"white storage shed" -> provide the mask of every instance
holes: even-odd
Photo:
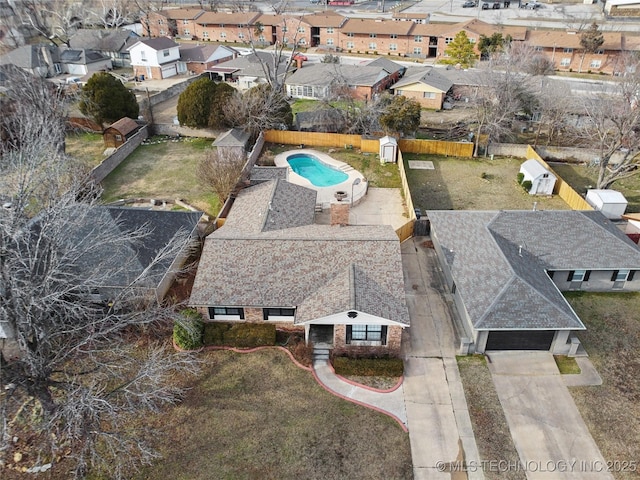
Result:
[[[585,199],[595,210],[601,211],[607,218],[615,220],[620,219],[625,212],[628,203],[625,197],[620,192],[609,189],[589,189]]]
[[[398,147],[397,140],[393,137],[389,136],[385,136],[379,139],[379,154],[381,163],[395,163],[397,160],[397,151]]]
[[[541,164],[537,159],[530,159],[521,164],[520,171],[524,176],[523,181],[530,181],[532,185],[529,190],[529,194],[534,195],[552,195],[555,185],[557,179],[555,175]]]

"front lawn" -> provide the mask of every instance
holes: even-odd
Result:
[[[496,157],[492,160],[488,158],[466,158],[446,157],[431,155],[403,154],[409,185],[414,206],[423,210],[497,210],[501,209],[518,210],[532,210],[535,201],[537,210],[553,210],[570,209],[559,196],[548,197],[528,195],[517,182],[517,176],[523,159]],[[412,160],[433,161],[434,170],[410,169],[408,163]]]
[[[211,145],[212,139],[184,138],[179,141],[169,141],[155,136],[149,144],[140,146],[110,174],[105,179],[102,183],[104,190],[102,198],[105,203],[130,198],[163,199],[173,200],[179,198],[211,215],[217,214],[220,208],[220,203],[215,195],[198,181],[196,174],[196,165],[205,155],[205,150]]]
[[[637,479],[640,466],[636,464],[640,458],[640,361],[638,355],[640,351],[640,293],[603,293],[565,292],[565,297],[582,320],[587,329],[578,335],[592,362],[603,380],[603,385],[588,387],[571,387],[570,391],[578,408],[596,443],[607,461],[622,467],[625,462],[636,462],[635,473],[628,468],[624,471],[612,470],[616,479]]]
[[[159,431],[155,438],[156,445],[165,457],[133,478],[140,479],[170,478],[175,480],[244,479],[361,479],[384,478],[399,480],[413,478],[409,438],[396,422],[387,416],[333,396],[320,387],[309,372],[295,367],[287,355],[278,350],[265,350],[244,355],[221,350],[204,354],[205,368],[182,404],[155,417],[152,422]]]

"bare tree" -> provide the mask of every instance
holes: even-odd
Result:
[[[133,0],[133,4],[137,12],[137,17],[139,18],[143,28],[147,37],[151,37],[151,21],[150,17],[153,12],[160,11],[168,4],[168,0]]]
[[[243,93],[238,92],[229,99],[225,113],[228,123],[237,127],[242,128],[256,138],[259,132],[270,129],[287,129],[292,125],[293,119],[291,108],[283,92],[275,89],[265,82]]]
[[[118,28],[131,22],[134,16],[130,9],[130,2],[123,0],[100,0],[95,10],[92,15],[94,19],[93,23],[95,23],[106,29],[114,28]]]
[[[583,104],[585,119],[579,126],[582,137],[584,143],[596,149],[598,154],[598,175],[597,188],[604,189],[608,188],[618,180],[637,174],[640,163],[640,109],[638,103],[638,92],[640,92],[640,60],[630,55],[624,60],[625,66],[622,70],[627,73],[619,77],[614,77],[614,85],[608,93],[583,97]]]
[[[75,30],[83,25],[87,15],[81,4],[68,0],[24,0],[20,2],[15,2],[14,11],[18,22],[31,28],[41,37],[52,42],[57,39],[70,47],[69,40]]]
[[[197,167],[197,175],[204,187],[211,188],[221,202],[224,203],[241,181],[241,176],[246,160],[244,152],[239,149],[213,149],[208,151],[205,158],[201,160]]]
[[[583,50],[580,61],[579,72],[581,72],[584,59],[587,53],[596,53],[600,48],[604,42],[604,35],[600,32],[599,27],[594,21],[590,26],[590,27],[582,32],[580,38],[580,44]]]
[[[129,478],[131,469],[156,457],[145,439],[150,437],[138,428],[140,415],[178,401],[182,390],[174,382],[176,377],[194,372],[197,364],[191,356],[171,354],[165,347],[152,344],[145,348],[131,341],[139,338],[144,329],[170,323],[175,312],[159,305],[149,289],[158,284],[162,266],[187,244],[186,233],[159,251],[144,269],[135,268],[136,246],[144,242],[149,230],[144,227],[132,230],[105,220],[105,211],[96,207],[97,192],[87,181],[83,170],[60,147],[66,111],[64,99],[35,78],[7,90],[15,109],[6,126],[13,134],[0,152],[0,190],[8,207],[0,209],[0,323],[15,349],[13,355],[4,349],[0,361],[0,452],[5,463],[29,443],[34,461],[61,463],[79,479],[90,471],[115,478]]]

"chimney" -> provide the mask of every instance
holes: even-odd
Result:
[[[334,226],[337,225],[341,226],[345,226],[349,224],[350,205],[349,201],[338,200],[331,203],[330,208],[330,225]]]
[[[298,69],[302,68],[303,63],[303,59],[299,56],[296,56],[295,58],[297,66]]]

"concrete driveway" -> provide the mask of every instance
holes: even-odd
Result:
[[[520,468],[525,468],[528,480],[597,479],[614,479],[607,471],[605,460],[582,419],[550,352],[489,352],[488,357],[490,371],[511,432],[512,437],[520,457]]]

